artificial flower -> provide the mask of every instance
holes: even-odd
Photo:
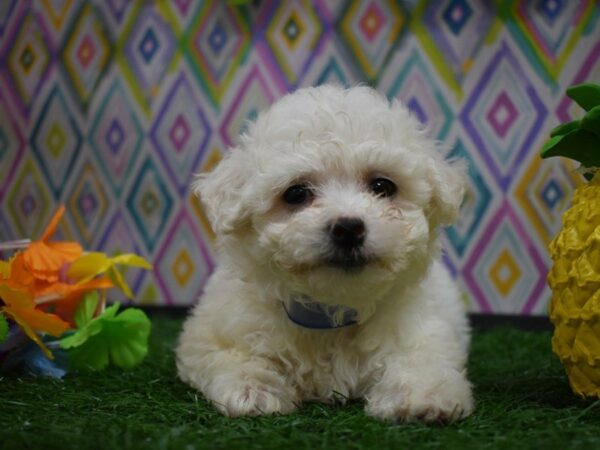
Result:
[[[143,311],[133,308],[129,308],[117,315],[120,304],[116,303],[109,307],[100,315],[94,318],[99,300],[96,291],[86,295],[76,313],[75,318],[78,327],[76,331],[60,340],[61,347],[68,350],[70,362],[76,367],[84,369],[100,370],[106,367],[110,361],[120,368],[131,368],[141,362],[148,352],[148,337],[150,333],[151,325],[150,321]]]
[[[69,324],[56,315],[37,309],[33,298],[30,292],[12,288],[10,286],[0,284],[0,295],[5,305],[0,308],[0,312],[9,316],[19,325],[29,338],[33,340],[44,352],[48,358],[52,358],[52,354],[46,347],[36,332],[42,332],[57,337],[61,336],[65,331],[71,328]]]
[[[50,242],[49,240],[55,232],[61,218],[65,211],[65,206],[60,206],[39,240],[33,242],[22,252],[23,266],[34,278],[51,283],[58,281],[59,277],[60,271],[64,264],[72,262],[78,258],[83,252],[82,248],[78,243],[72,242]]]
[[[43,289],[37,292],[36,303],[45,303],[60,300],[72,296],[77,296],[96,289],[106,289],[114,287],[114,286],[111,280],[105,277],[101,277],[101,278],[89,280],[81,283],[71,284],[58,282],[46,287]]]
[[[52,352],[54,359],[49,359],[43,350],[33,343],[29,342],[16,348],[11,349],[2,359],[1,369],[5,369],[9,370],[17,367],[26,373],[38,377],[49,377],[57,379],[61,379],[67,374],[68,368],[68,359],[67,352],[58,346],[58,341],[47,343]]]
[[[115,266],[119,265],[137,267],[145,269],[152,269],[152,265],[142,257],[134,254],[123,254],[113,257],[109,257],[102,253],[96,252],[91,252],[82,256],[71,264],[68,270],[68,276],[79,281],[81,283],[86,282],[99,275],[106,273],[117,287],[123,291],[127,298],[132,298],[133,294],[120,272]]]
[[[58,283],[51,286],[36,299],[38,303],[42,303],[42,308],[49,310],[73,325],[75,323],[73,319],[75,313],[81,301],[86,293],[100,289],[106,289],[114,287],[112,281],[104,276],[100,278],[93,279],[83,283],[74,284]]]
[[[0,315],[0,343],[2,343],[6,338],[8,334],[9,328],[8,323],[3,315]]]
[[[0,260],[0,280],[5,280],[9,278],[11,273],[11,265],[9,261]]]
[[[35,372],[59,376],[64,375],[64,367],[43,359],[55,359],[65,349],[59,349],[55,356],[48,347],[56,349],[59,341],[50,342],[42,340],[42,333],[65,339],[59,344],[67,348],[76,364],[100,369],[107,365],[110,359],[120,367],[133,367],[146,356],[150,322],[142,311],[132,309],[117,315],[118,304],[104,310],[105,290],[116,285],[131,299],[132,292],[116,266],[131,266],[149,269],[153,266],[138,255],[128,254],[110,258],[101,253],[84,254],[79,243],[50,241],[66,208],[61,205],[38,240],[33,242],[26,239],[0,243],[0,250],[17,251],[8,261],[0,261],[0,341],[11,342],[11,332],[19,329],[40,348],[38,352],[20,348],[8,352],[15,362],[21,354],[22,363],[36,368]],[[6,369],[7,356],[0,363]],[[76,332],[68,332],[73,327],[80,327]],[[7,319],[19,326],[9,326]],[[99,302],[99,291],[103,293]]]
[[[26,269],[23,257],[23,253],[19,252],[8,261],[7,275],[4,279],[0,280],[0,283],[6,284],[13,288],[21,290],[29,290],[34,296],[36,281],[32,274]]]

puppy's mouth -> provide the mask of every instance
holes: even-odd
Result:
[[[360,272],[371,262],[371,258],[359,251],[345,251],[341,252],[336,252],[326,258],[325,261],[328,266],[340,269],[349,274],[355,274]]]

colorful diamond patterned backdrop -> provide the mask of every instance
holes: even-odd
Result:
[[[198,201],[188,190],[193,174],[213,167],[256,113],[293,88],[332,82],[349,86],[361,82],[375,86],[387,96],[400,98],[429,129],[432,136],[449,144],[448,156],[467,159],[469,188],[458,223],[443,232],[445,262],[459,282],[472,311],[520,314],[545,314],[549,295],[544,279],[549,266],[546,245],[560,226],[560,217],[580,179],[568,161],[540,161],[538,151],[552,126],[580,114],[564,93],[566,86],[585,81],[600,82],[600,1],[541,0],[522,2],[515,0],[343,0],[253,1],[237,7],[222,1],[170,0],[1,0],[0,11],[0,240],[38,235],[58,204],[67,204],[68,214],[58,234],[111,253],[135,251],[154,261],[154,273],[129,270],[126,275],[141,304],[187,305],[195,302],[214,266],[214,237]]]

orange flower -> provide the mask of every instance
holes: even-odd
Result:
[[[74,325],[73,317],[78,306],[85,293],[95,290],[112,288],[113,284],[110,279],[103,277],[76,284],[57,283],[48,287],[44,290],[40,292],[38,297],[36,297],[36,301],[44,309],[49,309],[63,319]]]
[[[22,290],[29,290],[33,293],[35,286],[35,280],[31,273],[25,268],[25,265],[22,252],[19,252],[8,261],[9,267],[8,277],[1,281],[14,288]]]
[[[6,305],[0,308],[0,311],[11,317],[35,343],[39,346],[48,358],[53,358],[52,354],[43,343],[36,332],[43,332],[58,337],[62,335],[65,331],[71,328],[70,324],[64,321],[56,315],[47,313],[36,308],[31,292],[24,290],[15,289],[6,285],[0,284],[0,297]]]
[[[111,288],[114,286],[111,280],[105,277],[101,277],[87,281],[83,283],[72,284],[62,283],[55,283],[44,288],[37,292],[36,303],[44,303],[49,301],[53,301],[52,298],[59,300],[62,298],[73,295],[80,295],[89,291],[99,289],[106,289]]]
[[[0,281],[5,280],[6,280],[10,277],[11,273],[11,263],[8,261],[0,260]]]
[[[65,211],[65,206],[60,206],[39,240],[33,242],[22,252],[23,264],[23,268],[31,274],[36,279],[44,282],[53,283],[59,281],[59,273],[64,264],[72,262],[78,258],[83,252],[82,248],[78,243],[72,242],[49,242],[49,240],[55,232],[59,222]]]

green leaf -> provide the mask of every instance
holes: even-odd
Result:
[[[103,338],[96,336],[92,336],[82,345],[68,350],[68,357],[71,364],[74,368],[85,370],[93,370],[98,371],[104,369],[109,363],[109,353],[106,348],[107,344]]]
[[[114,304],[106,308],[104,312],[103,312],[101,316],[106,319],[108,318],[112,318],[116,316],[118,309],[119,311],[120,304],[119,302],[115,302]]]
[[[574,121],[568,122],[557,126],[551,131],[550,136],[552,137],[560,135],[564,135],[579,128],[580,124],[580,120],[576,120]]]
[[[600,105],[600,86],[592,83],[586,83],[577,85],[567,88],[567,95],[586,111],[590,110],[596,106]]]
[[[91,320],[79,327],[79,329],[63,338],[60,340],[60,344],[63,349],[67,349],[77,347],[83,344],[93,336],[101,332],[103,328],[103,321],[105,320],[112,319],[115,315],[120,305],[118,302],[105,309],[103,313],[95,319]]]
[[[541,154],[542,158],[546,158],[556,156],[562,156],[579,161],[585,167],[591,167],[600,166],[600,138],[594,134],[586,130],[580,129],[564,135],[558,135],[553,137],[547,141],[542,149]]]
[[[9,330],[8,323],[4,315],[0,314],[0,343],[4,341],[6,338]]]
[[[102,328],[101,323],[97,322],[91,322],[83,327],[69,334],[60,340],[60,344],[63,349],[67,349],[77,347],[84,343],[93,336],[101,332]]]
[[[558,155],[557,151],[560,151],[559,146],[560,142],[564,139],[565,135],[560,134],[552,136],[549,140],[545,142],[541,150],[541,157],[546,158]]]
[[[91,291],[86,294],[79,304],[75,312],[74,316],[74,320],[76,324],[79,328],[83,327],[92,320],[97,308],[99,300],[99,295],[97,291]]]
[[[74,367],[85,369],[100,370],[104,368],[111,362],[120,368],[131,368],[142,362],[148,351],[148,339],[151,328],[150,320],[143,311],[133,308],[129,308],[117,315],[118,303],[108,308],[99,316],[92,320],[86,325],[71,335],[61,340],[61,347],[68,349],[69,358]]]
[[[111,358],[115,365],[124,368],[131,368],[138,364],[145,356],[148,350],[147,341],[151,327],[150,321],[144,312],[138,309],[131,308],[126,310],[117,317],[111,325],[112,338],[121,345],[112,345],[110,350]]]
[[[588,113],[581,119],[580,128],[588,131],[593,133],[600,138],[600,105],[599,105],[588,111]]]

